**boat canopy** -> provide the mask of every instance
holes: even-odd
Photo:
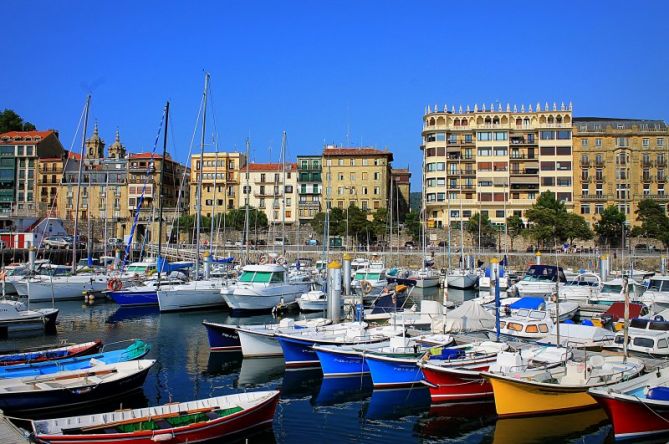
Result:
[[[624,318],[625,302],[614,302],[605,313],[606,314],[612,316],[615,320]],[[635,302],[629,302],[629,318],[631,319],[639,317],[645,306],[641,303]]]
[[[161,269],[161,273],[165,273],[168,274],[174,271],[177,271],[193,267],[193,262],[178,262],[170,263],[166,258],[158,257],[157,260],[157,269]]]
[[[559,276],[559,282],[566,282],[566,278],[564,274],[563,269],[559,267],[551,265],[535,265],[530,266],[523,277],[523,281],[550,281],[555,282]]]
[[[479,303],[473,300],[463,302],[463,304],[433,322],[432,330],[448,333],[487,330],[495,327],[495,317]]]
[[[601,342],[614,339],[615,334],[609,330],[603,328],[579,324],[560,323],[560,337],[563,344],[567,341],[578,343],[593,342]],[[538,341],[538,343],[550,343],[554,344],[557,336],[557,326],[554,325],[548,338]]]
[[[523,297],[509,305],[509,308],[518,310],[521,309],[537,310],[545,308],[545,299],[538,297]]]

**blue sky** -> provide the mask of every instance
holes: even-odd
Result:
[[[666,36],[669,1],[551,2],[462,2],[359,1],[235,1],[197,2],[133,1],[95,2],[12,1],[3,3],[3,66],[0,70],[0,108],[11,108],[41,128],[58,128],[64,145],[70,147],[87,91],[93,91],[91,118],[99,122],[102,137],[111,145],[116,126],[120,128],[122,140],[131,151],[151,150],[165,100],[171,100],[173,135],[170,151],[177,159],[186,160],[202,91],[204,69],[212,74],[212,108],[221,150],[243,150],[245,137],[251,136],[253,161],[278,161],[282,130],[288,133],[288,157],[319,152],[325,143],[387,147],[395,153],[395,165],[412,167],[414,189],[420,189],[420,134],[423,110],[427,104],[524,103],[573,101],[575,115],[669,119],[669,47]]]

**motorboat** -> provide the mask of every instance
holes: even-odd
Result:
[[[388,283],[385,271],[383,269],[371,268],[360,268],[355,273],[351,285],[352,291],[363,296],[365,302],[369,303],[387,287]]]
[[[221,294],[221,290],[227,287],[228,283],[226,280],[212,278],[207,279],[192,281],[182,284],[162,287],[156,291],[160,312],[169,312],[198,309],[223,308],[227,305]]]
[[[493,329],[489,330],[488,335],[493,341],[498,336],[506,340],[529,341],[534,341],[548,336],[553,327],[554,323],[551,317],[546,310],[534,310],[525,308],[519,310],[514,314],[507,316],[500,320],[499,325],[499,332]]]
[[[559,292],[559,288],[563,287],[566,282],[566,278],[561,267],[549,265],[542,265],[534,264],[529,267],[522,279],[511,287],[510,286],[509,292],[520,297],[529,296],[546,297]]]
[[[578,275],[573,280],[569,280],[564,286],[559,289],[559,296],[561,300],[569,301],[573,301],[581,303],[586,303],[590,300],[599,295],[602,286],[600,277],[593,273],[586,272]]]
[[[664,366],[641,376],[611,385],[590,388],[588,392],[605,411],[613,426],[613,432],[616,440],[648,440],[657,435],[669,433],[669,366]]]
[[[107,289],[108,280],[108,276],[101,274],[76,274],[78,275],[58,276],[37,275],[20,280],[14,282],[14,286],[19,296],[27,299],[30,303],[71,300],[82,300],[84,292],[100,292]]]
[[[435,287],[439,286],[440,282],[440,275],[438,271],[431,269],[427,268],[423,268],[410,274],[407,279],[411,281],[415,282],[414,286],[421,288],[428,288]]]
[[[240,326],[235,329],[239,339],[241,351],[244,357],[268,357],[283,356],[282,348],[277,340],[276,335],[282,333],[290,334],[295,332],[302,333],[309,331],[313,331],[323,333],[335,334],[346,329],[355,324],[345,323],[332,325],[330,320],[323,318],[312,319],[296,321],[292,319],[283,319],[277,324],[258,325]]]
[[[233,311],[267,311],[271,310],[280,303],[287,304],[294,302],[299,296],[311,290],[311,278],[309,274],[301,272],[289,273],[283,265],[273,264],[262,264],[260,265],[248,265],[244,267],[241,275],[235,284],[226,291],[221,293],[224,300]]]
[[[479,279],[479,275],[476,271],[472,270],[464,269],[456,269],[449,271],[446,277],[446,282],[448,286],[453,288],[460,289],[465,289],[474,288],[477,284]]]
[[[181,279],[172,279],[168,278],[159,280],[155,279],[145,281],[142,285],[132,286],[118,290],[110,290],[105,294],[120,306],[136,306],[159,305],[157,291],[162,287],[166,287],[170,288],[186,283]]]
[[[570,359],[563,365],[548,369],[539,369],[520,371],[513,369],[509,371],[485,371],[483,375],[491,384],[493,389],[496,409],[498,416],[531,416],[543,414],[558,413],[595,407],[597,403],[588,393],[589,388],[604,387],[635,377],[644,370],[644,363],[636,358],[626,358],[622,356],[604,356],[596,354],[585,360]]]
[[[271,423],[279,400],[280,391],[261,391],[234,394],[205,399],[201,399],[178,403],[171,402],[160,406],[118,410],[111,412],[36,421],[32,422],[33,435],[39,442],[52,444],[77,442],[96,443],[107,443],[116,442],[131,443],[178,442],[185,443],[211,441]]]
[[[57,308],[46,308],[34,310],[29,310],[23,302],[10,300],[0,300],[0,335],[6,335],[11,333],[35,330],[49,330],[55,328],[56,321],[59,311]]]
[[[587,299],[590,304],[597,304],[610,305],[616,302],[624,302],[625,298],[625,293],[623,290],[624,282],[622,278],[617,278],[603,282],[599,291],[594,293]],[[629,279],[628,282],[629,296],[631,301],[639,301],[646,290],[646,287],[633,279]]]
[[[492,266],[487,266],[483,271],[481,275],[479,276],[478,285],[479,290],[492,292],[495,288],[491,288],[493,271]],[[506,275],[506,270],[504,266],[500,265],[499,268],[499,274],[498,278],[500,291],[505,291],[508,287],[508,278]]]
[[[544,310],[548,312],[554,322],[557,322],[556,310],[558,310],[558,303],[551,301],[545,301],[543,298],[534,296],[520,297],[522,298],[508,297],[500,300],[500,316],[511,316],[515,315],[521,310]],[[579,304],[573,301],[563,301],[559,303],[559,320],[564,321],[573,318],[579,309]],[[483,306],[494,313],[495,307],[495,303],[488,303]]]
[[[630,324],[628,330],[628,339],[627,350],[641,354],[647,354],[653,356],[669,356],[669,320],[665,320],[662,315],[657,315],[652,319],[636,318],[630,320]],[[613,347],[622,350],[624,347],[624,331],[621,330],[616,333]]]
[[[647,289],[640,299],[643,302],[648,305],[653,305],[656,311],[669,308],[669,276],[658,275],[650,278]]]
[[[301,312],[323,312],[327,311],[328,305],[328,300],[327,295],[324,291],[315,289],[307,292],[298,297],[297,302]],[[342,297],[340,303],[340,309],[343,308],[344,300]]]
[[[592,322],[595,326],[608,328],[614,331],[619,331],[624,327],[625,303],[623,302],[613,302],[604,313],[599,314],[592,317]],[[629,302],[628,307],[628,315],[629,319],[640,318],[648,318],[650,315],[650,311],[648,306],[641,302]]]
[[[594,350],[598,351],[613,344],[615,337],[615,333],[606,329],[592,325],[581,324],[577,324],[573,323],[562,323],[554,325],[549,335],[537,341],[538,344],[553,345],[557,345],[559,336],[559,345],[566,347],[575,347],[581,349]]]
[[[390,284],[374,299],[369,308],[364,310],[364,316],[366,320],[373,321],[379,321],[389,319],[393,315],[403,312],[408,298],[407,286],[400,284]]]

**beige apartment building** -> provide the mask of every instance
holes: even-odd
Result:
[[[487,214],[494,224],[503,224],[506,218],[514,214],[524,217],[524,211],[532,205],[541,192],[551,190],[570,210],[573,206],[572,159],[572,106],[563,104],[537,105],[485,105],[447,110],[428,107],[423,117],[422,144],[426,214],[429,228],[442,228],[453,222],[458,223],[466,221],[475,213]]]
[[[323,187],[325,191],[322,196],[324,200],[323,208],[329,207],[346,208],[353,204],[364,210],[374,211],[378,209],[388,207],[392,156],[391,152],[374,148],[343,148],[328,146],[323,150]]]
[[[227,212],[231,209],[238,208],[240,189],[240,180],[246,160],[245,155],[237,152],[221,152],[217,153],[205,153],[202,160],[198,154],[191,157],[190,205],[190,214],[197,214],[197,192],[200,173],[202,173],[202,189],[201,214],[205,216]]]
[[[660,120],[644,120],[582,117],[574,119],[574,162],[576,166],[574,177],[574,210],[583,216],[590,222],[597,222],[598,216],[607,206],[614,205],[626,214],[628,221],[634,225],[638,224],[634,215],[639,201],[643,199],[653,199],[669,209],[669,188],[667,181],[669,150],[669,129],[666,123]]]
[[[298,196],[297,189],[298,179],[297,164],[293,163],[283,165],[279,163],[250,163],[242,169],[241,190],[238,206],[243,207],[247,204],[262,211],[266,214],[270,226],[283,223],[293,224],[298,220],[297,205]],[[248,179],[246,172],[248,168]]]

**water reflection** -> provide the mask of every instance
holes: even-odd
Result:
[[[327,378],[323,378],[319,392],[313,403],[315,406],[325,406],[365,399],[371,395],[373,386],[371,378],[368,374],[364,376]]]
[[[416,433],[426,438],[465,440],[469,442],[487,442],[495,423],[495,411],[494,402],[477,402],[473,403],[458,403],[444,404],[431,407],[429,413],[420,419],[415,426]]]
[[[396,419],[421,413],[428,409],[430,405],[430,397],[429,390],[424,387],[413,388],[393,390],[373,390],[365,416],[367,419]]]
[[[242,360],[237,383],[237,387],[244,387],[262,385],[280,378],[283,376],[285,368],[285,362],[282,356],[273,358],[247,358]]]
[[[118,323],[131,320],[138,320],[159,315],[159,306],[149,306],[127,307],[121,306],[109,316],[106,321],[107,323],[112,324]]]
[[[322,372],[320,368],[311,369],[293,370],[285,370],[282,383],[282,399],[300,399],[302,398],[316,396],[319,390],[320,384],[323,377]]]
[[[497,420],[493,437],[493,443],[500,443],[517,442],[520,435],[523,443],[561,443],[571,440],[581,441],[582,436],[589,434],[594,434],[592,441],[603,442],[608,434],[610,427],[605,412],[601,409],[591,409],[591,410],[559,415],[542,416],[525,418],[501,418]]]
[[[235,352],[231,353],[209,353],[206,371],[204,374],[208,376],[216,376],[232,374],[239,371],[243,358],[241,352]]]

